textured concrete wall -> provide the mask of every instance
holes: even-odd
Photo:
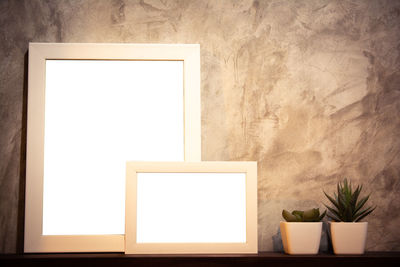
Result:
[[[15,252],[21,245],[23,216],[24,153],[26,109],[25,58],[29,42],[69,42],[200,43],[202,66],[202,160],[256,160],[259,164],[259,250],[268,251],[281,249],[278,231],[281,210],[319,206],[325,201],[322,190],[333,191],[336,183],[345,176],[364,184],[366,192],[372,192],[371,203],[378,205],[378,209],[367,219],[370,223],[367,249],[372,250],[400,250],[400,5],[400,1],[368,0],[348,1],[313,0],[293,1],[220,1],[212,0],[184,1],[148,0],[134,1],[48,0],[2,1],[0,6],[0,252]]]

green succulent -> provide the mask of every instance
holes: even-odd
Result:
[[[326,213],[326,209],[322,215],[320,215],[320,213],[319,208],[315,209],[316,208],[304,211],[294,210],[291,214],[289,211],[285,210],[282,211],[282,215],[284,219],[288,222],[317,222],[321,221],[324,217]]]
[[[368,200],[370,195],[363,198],[359,199],[360,193],[362,189],[362,185],[357,187],[353,193],[352,189],[352,185],[345,178],[344,181],[337,184],[337,193],[338,194],[334,193],[334,197],[329,196],[324,190],[324,193],[329,200],[333,205],[333,207],[326,206],[330,213],[326,215],[334,221],[351,222],[357,222],[361,220],[371,213],[376,207],[363,208]]]

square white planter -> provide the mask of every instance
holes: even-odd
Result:
[[[330,229],[333,248],[335,254],[363,254],[365,250],[365,245],[367,236],[368,222],[330,222]]]
[[[322,222],[280,222],[281,235],[285,253],[290,254],[317,254],[319,250],[322,228]]]

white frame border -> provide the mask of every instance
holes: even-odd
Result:
[[[213,162],[127,162],[126,197],[126,202],[125,206],[126,210],[125,219],[125,254],[203,254],[208,253],[212,254],[229,253],[258,253],[257,220],[257,162],[219,162],[215,161]],[[136,217],[137,201],[136,197],[137,193],[137,173],[146,173],[144,172],[169,173],[167,172],[182,173],[186,172],[195,173],[205,173],[209,172],[216,173],[246,173],[246,243],[136,243]]]
[[[196,44],[120,44],[34,43],[30,43],[29,48],[28,99],[27,132],[26,184],[24,252],[124,252],[124,235],[70,235],[46,236],[42,235],[43,205],[44,138],[45,98],[45,86],[46,60],[50,59],[113,60],[184,60],[184,115],[185,161],[201,161],[201,108],[200,103],[201,99],[200,90],[200,46]]]

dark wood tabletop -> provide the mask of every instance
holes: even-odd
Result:
[[[10,254],[0,255],[0,266],[54,266],[59,267],[66,266],[70,267],[87,266],[205,266],[209,267],[216,266],[314,266],[380,266],[400,266],[400,252],[368,252],[363,255],[335,255],[326,253],[315,255],[288,255],[276,252],[259,252],[258,254],[240,255],[237,254],[231,255],[127,255],[120,253],[87,253],[37,254]]]

